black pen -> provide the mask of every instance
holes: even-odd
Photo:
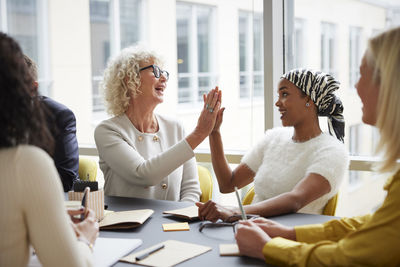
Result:
[[[144,259],[151,255],[153,253],[165,247],[165,245],[163,244],[161,244],[146,252],[140,255],[136,256],[136,261],[139,261]]]

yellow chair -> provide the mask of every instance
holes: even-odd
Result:
[[[254,198],[254,186],[252,186],[247,192],[243,199],[242,198],[242,203],[243,205],[247,205],[251,204]]]
[[[79,159],[79,171],[78,169],[80,180],[89,181],[96,181],[97,173],[97,164],[94,159],[86,158],[80,156]]]
[[[201,190],[202,194],[199,201],[204,203],[211,199],[212,199],[212,195],[213,185],[212,177],[210,171],[206,168],[202,166],[198,165],[197,164],[198,169],[198,173],[200,185]]]
[[[335,215],[336,208],[337,206],[338,194],[336,194],[328,201],[323,210],[322,215],[326,215],[333,216]],[[252,203],[254,196],[254,186],[252,186],[248,191],[242,201],[243,206],[244,205],[248,205]]]
[[[325,215],[334,216],[335,214],[336,209],[338,200],[338,193],[337,193],[328,201],[323,210],[322,214]]]

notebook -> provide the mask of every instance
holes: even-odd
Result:
[[[180,218],[186,219],[191,221],[199,219],[198,218],[198,207],[196,206],[188,206],[190,207],[180,209],[165,211],[164,210],[163,214],[167,214]]]
[[[149,209],[144,209],[140,210],[134,210],[126,211],[112,212],[105,216],[99,223],[100,230],[124,229],[128,229],[137,227],[143,224],[154,212],[153,210]]]

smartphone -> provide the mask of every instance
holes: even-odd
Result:
[[[88,201],[90,190],[89,186],[88,188],[87,186],[84,191],[81,204],[84,208],[84,213],[81,214],[81,218],[80,218],[82,222],[85,219],[88,212],[88,202],[90,201]]]

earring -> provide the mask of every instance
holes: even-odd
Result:
[[[310,105],[307,101],[306,106],[307,107],[311,106]]]

